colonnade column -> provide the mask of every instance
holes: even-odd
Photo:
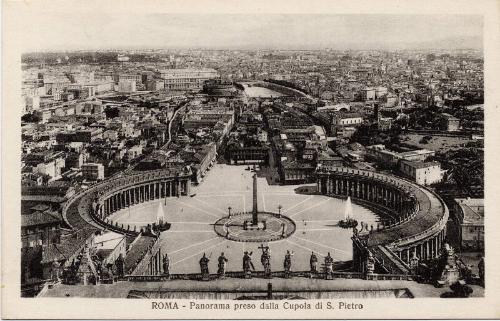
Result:
[[[436,243],[438,250],[440,250],[442,246],[441,243],[439,234],[435,237],[436,239]]]

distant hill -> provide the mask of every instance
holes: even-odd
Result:
[[[431,41],[421,42],[418,46],[424,49],[429,49],[433,48],[440,49],[474,49],[483,50],[483,39],[480,37],[469,37],[465,36],[463,37],[459,37],[447,38],[435,41]]]
[[[450,37],[437,40],[427,40],[421,41],[421,39],[417,39],[414,41],[387,43],[377,41],[360,43],[356,42],[342,43],[336,43],[332,48],[342,50],[348,49],[353,50],[404,50],[427,49],[433,49],[437,50],[442,49],[454,50],[461,49],[468,49],[483,50],[483,41],[481,37],[477,36],[471,37],[469,36],[457,37]]]

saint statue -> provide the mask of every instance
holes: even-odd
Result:
[[[291,258],[293,254],[288,249],[284,259],[284,264],[285,276],[288,277],[290,276],[291,268],[292,263]]]
[[[243,261],[243,270],[245,274],[246,275],[251,273],[251,270],[255,270],[253,263],[251,258],[252,252],[248,252],[246,251],[244,252]]]
[[[318,259],[316,255],[312,251],[310,258],[310,267],[311,273],[317,273],[317,265]]]
[[[264,268],[265,274],[265,275],[269,277],[271,274],[271,266],[270,259],[271,259],[269,247],[265,247],[261,250],[263,250],[261,257],[261,262]]]
[[[59,276],[60,265],[55,259],[52,264],[52,279],[55,283],[56,282],[60,281]]]
[[[225,257],[223,252],[222,252],[218,259],[218,273],[219,277],[224,277],[225,275],[226,269],[226,265],[228,261],[229,260]]]
[[[485,266],[484,257],[481,257],[481,258],[478,264],[479,276],[481,283],[484,283],[485,273]]]
[[[331,256],[330,252],[328,252],[328,253],[324,260],[325,264],[325,275],[328,279],[329,276],[330,278],[333,273],[333,259]]]
[[[209,258],[207,258],[205,253],[203,253],[203,257],[201,258],[199,262],[202,276],[203,278],[207,278],[209,275],[209,267],[208,269]]]
[[[118,277],[123,277],[124,273],[124,260],[122,254],[120,253],[116,261],[115,260],[116,269],[116,273]]]
[[[419,265],[419,261],[420,261],[416,254],[416,252],[414,251],[410,260],[409,264],[411,271],[415,274],[417,274]]]

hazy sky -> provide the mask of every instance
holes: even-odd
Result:
[[[265,14],[261,15],[225,14],[167,14],[111,15],[98,12],[82,15],[75,12],[71,14],[44,14],[20,23],[31,29],[31,32],[22,34],[25,51],[51,50],[102,49],[133,47],[164,48],[237,48],[316,49],[321,48],[350,49],[396,49],[408,47],[469,47],[480,47],[482,43],[482,34],[483,22],[481,16],[475,15],[299,15]]]

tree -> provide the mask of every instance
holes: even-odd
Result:
[[[407,129],[410,123],[410,118],[408,115],[404,114],[400,114],[396,119],[395,118],[394,125],[399,125],[401,129]]]
[[[34,123],[38,123],[41,119],[38,115],[30,113],[29,113],[22,115],[21,119],[23,122]]]
[[[119,116],[119,109],[116,107],[108,107],[105,109],[106,119],[115,118]]]

